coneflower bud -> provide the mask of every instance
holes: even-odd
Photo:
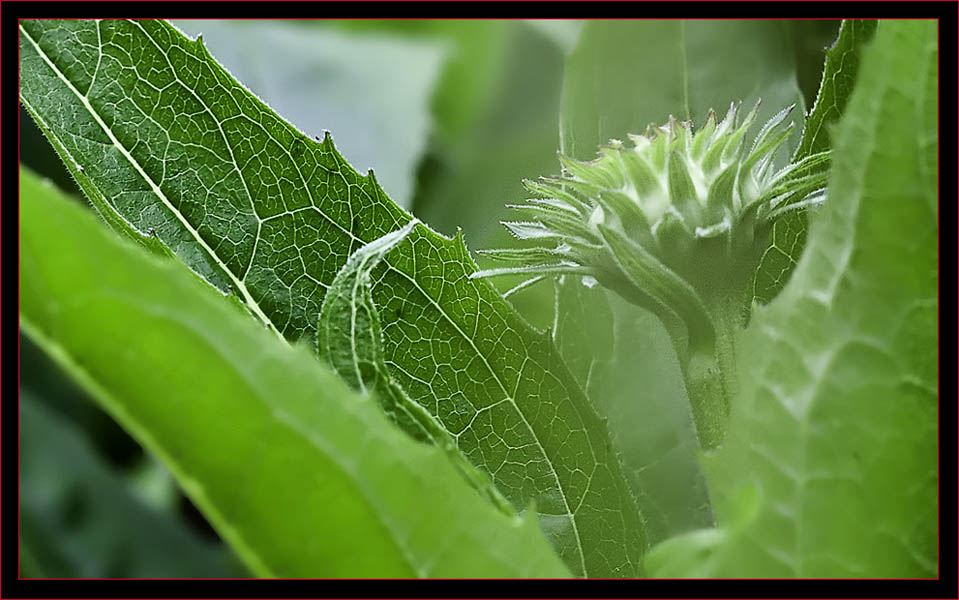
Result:
[[[613,139],[592,162],[579,162],[560,154],[563,176],[523,182],[534,197],[512,208],[525,216],[519,220],[503,223],[510,232],[530,245],[523,248],[482,251],[492,258],[510,262],[513,266],[476,272],[473,278],[512,274],[577,274],[591,277],[628,300],[655,312],[667,326],[686,374],[699,369],[716,370],[717,344],[723,345],[727,326],[743,326],[735,311],[743,310],[749,285],[764,251],[774,222],[789,212],[820,204],[824,199],[829,153],[818,153],[776,171],[774,163],[795,124],[782,125],[793,107],[785,108],[764,125],[750,145],[745,138],[759,108],[759,104],[740,121],[738,104],[732,104],[721,122],[710,110],[701,129],[694,132],[690,123],[671,118],[665,125],[648,128],[643,135],[629,135],[630,145]]]

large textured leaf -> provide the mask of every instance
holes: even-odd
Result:
[[[666,542],[650,554],[649,569],[658,575],[828,577],[933,577],[937,570],[937,84],[937,22],[900,20],[880,22],[874,42],[864,53],[862,70],[839,126],[828,198],[820,218],[811,223],[809,243],[789,284],[775,300],[756,314],[746,334],[741,355],[743,398],[733,407],[728,446],[716,459],[709,478],[713,488],[729,491],[729,507],[721,516],[724,530],[698,533]]]
[[[43,404],[31,389],[20,388],[20,489],[21,541],[34,558],[34,571],[23,573],[28,577],[142,578],[147,577],[222,577],[244,576],[242,572],[231,568],[229,555],[225,547],[200,538],[172,515],[149,506],[131,493],[131,484],[104,463],[79,428]]]
[[[253,314],[292,341],[312,338],[323,292],[343,258],[360,246],[359,237],[373,229],[379,238],[409,217],[385,197],[373,179],[359,177],[334,150],[330,139],[316,145],[263,105],[211,58],[201,42],[191,42],[166,23],[158,21],[51,21],[21,22],[21,99],[56,147],[90,199],[109,224],[136,239],[159,240],[202,277],[223,292],[237,295]],[[365,196],[368,210],[353,212],[353,197]]]
[[[818,96],[807,120],[800,143],[794,156],[797,160],[831,148],[830,128],[838,122],[850,95],[858,72],[860,54],[866,42],[872,38],[877,22],[873,20],[846,20],[841,23],[838,37],[826,54]],[[805,244],[808,215],[805,211],[791,213],[775,223],[770,244],[764,254],[754,282],[753,295],[759,303],[766,303],[776,296],[788,280]]]
[[[95,205],[110,224],[136,239],[161,242],[222,293],[239,298],[250,312],[289,341],[312,340],[325,291],[349,256],[363,245],[403,226],[412,218],[385,196],[372,176],[361,177],[338,155],[329,137],[316,144],[273,113],[233,79],[209,55],[201,43],[188,40],[166,23],[155,21],[23,21],[20,27],[22,98]],[[621,471],[609,449],[607,432],[546,337],[532,330],[488,284],[467,279],[476,268],[460,238],[449,240],[418,225],[372,275],[373,297],[383,321],[384,359],[391,374],[415,400],[436,416],[471,461],[489,473],[498,489],[521,511],[533,500],[552,542],[576,574],[598,576],[635,575],[645,543],[642,522]]]
[[[569,374],[548,336],[533,332],[491,286],[473,285],[468,276],[477,270],[459,236],[449,243],[418,225],[372,274],[374,302],[383,320],[383,357],[391,375],[411,397],[437,417],[466,456],[489,473],[498,489],[521,511],[532,497],[548,536],[575,574],[597,577],[636,575],[635,564],[645,545],[643,525],[620,468],[610,448],[605,427]]]
[[[197,505],[257,575],[295,577],[460,577],[565,576],[566,570],[536,528],[535,520],[504,516],[464,482],[439,449],[415,442],[394,428],[372,400],[355,395],[304,348],[289,348],[233,309],[174,261],[159,261],[109,235],[88,216],[26,172],[21,175],[20,299],[22,328],[95,396],[142,444],[162,458]]]
[[[380,36],[375,38],[301,27],[291,23],[251,20],[204,20],[200,21],[173,21],[174,25],[193,37],[201,34],[206,45],[218,62],[262,100],[303,132],[318,134],[325,130],[336,132],[342,155],[359,169],[375,168],[379,182],[392,199],[402,206],[409,207],[413,196],[416,171],[431,129],[430,102],[440,73],[445,52],[437,42]]]

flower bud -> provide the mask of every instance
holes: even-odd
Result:
[[[757,114],[759,103],[741,119],[738,104],[732,104],[721,122],[710,110],[702,127],[694,133],[691,123],[670,118],[665,125],[650,128],[642,135],[629,135],[629,144],[613,139],[592,162],[580,162],[560,154],[563,176],[523,182],[534,197],[514,208],[524,214],[523,220],[503,223],[514,236],[531,244],[529,248],[484,252],[492,257],[512,262],[514,266],[475,273],[473,278],[514,273],[586,274],[633,302],[655,311],[664,320],[682,324],[684,338],[691,348],[713,342],[707,301],[717,292],[747,285],[767,244],[773,223],[786,213],[823,202],[829,153],[816,154],[776,171],[773,165],[795,124],[782,125],[794,106],[782,110],[761,128],[750,145],[745,137]]]

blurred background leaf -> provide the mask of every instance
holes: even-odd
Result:
[[[791,117],[798,125],[791,139],[798,143],[806,105],[796,74],[796,53],[790,21],[721,20],[617,21],[589,21],[583,29],[579,44],[570,55],[564,87],[561,129],[563,152],[581,160],[592,160],[600,147],[612,138],[624,140],[627,133],[642,133],[648,125],[661,125],[672,115],[681,120],[692,120],[696,127],[702,124],[710,108],[722,116],[732,102],[742,101],[744,109],[750,109],[760,98],[762,102],[753,130],[757,130],[783,107],[795,103],[799,104]]]
[[[296,21],[303,28],[333,30],[367,38],[386,36],[390,38],[438,44],[446,49],[447,57],[432,101],[432,112],[436,122],[433,142],[458,138],[475,123],[477,116],[485,110],[494,94],[504,63],[510,59],[505,42],[514,23],[496,20],[389,20],[349,20]]]
[[[28,388],[22,388],[20,395],[20,419],[21,447],[20,457],[21,547],[26,559],[21,562],[22,577],[147,578],[182,577],[246,577],[245,570],[217,540],[192,529],[176,510],[176,501],[164,479],[154,487],[152,498],[121,471],[107,464],[81,428],[44,403]],[[150,470],[156,463],[151,459],[144,459]]]

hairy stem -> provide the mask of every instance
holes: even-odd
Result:
[[[711,351],[700,351],[692,353],[685,362],[681,359],[682,371],[690,403],[693,420],[701,447],[707,450],[719,448],[724,436],[731,403],[738,390],[736,358],[736,343],[743,326],[743,304],[739,294],[723,294],[707,307],[715,330],[715,344]]]

